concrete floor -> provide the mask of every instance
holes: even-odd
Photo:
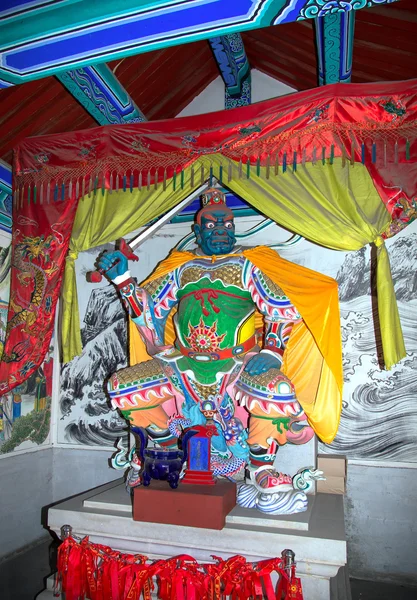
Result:
[[[45,588],[45,579],[53,572],[56,561],[56,555],[57,543],[52,541],[50,537],[46,537],[25,551],[14,556],[0,563],[0,600],[34,600],[39,593]],[[352,579],[351,583],[352,591],[352,600],[417,600],[417,588],[405,587],[383,583]]]
[[[417,600],[417,587],[412,587],[402,586],[385,583],[351,579],[352,600]]]
[[[45,580],[53,571],[56,563],[56,552],[57,544],[52,541],[49,535],[39,542],[23,552],[15,555],[8,559],[0,562],[0,600],[34,600],[37,594],[46,587]]]

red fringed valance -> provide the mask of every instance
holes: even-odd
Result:
[[[31,138],[23,141],[15,150],[13,190],[14,203],[12,268],[9,313],[4,352],[0,366],[0,392],[4,394],[27,379],[43,361],[52,335],[55,312],[74,220],[80,198],[92,192],[97,203],[107,190],[140,190],[172,183],[172,191],[188,185],[191,191],[213,176],[226,184],[233,178],[270,177],[289,177],[297,171],[297,165],[316,163],[331,167],[336,161],[351,170],[351,176],[355,177],[354,164],[365,165],[377,192],[392,218],[387,231],[379,232],[384,237],[393,235],[417,217],[417,80],[403,82],[368,84],[335,84],[232,110],[164,121],[106,126],[82,131]],[[190,167],[187,182],[184,175],[186,167]]]
[[[227,560],[213,556],[214,563],[199,563],[191,556],[181,555],[165,560],[149,561],[146,556],[125,554],[114,551],[108,547],[92,543],[86,538],[79,543],[72,538],[67,538],[59,548],[58,561],[57,590],[65,593],[65,600],[150,600],[153,592],[159,600],[221,600],[226,597],[232,600],[303,600],[301,582],[295,575],[295,565],[286,570],[280,559],[271,559],[249,564],[243,556],[235,556]],[[279,578],[275,585],[270,576],[275,572]]]
[[[26,202],[52,202],[97,191],[139,188],[162,184],[182,171],[202,156],[213,154],[241,163],[240,174],[246,176],[248,165],[257,169],[263,166],[273,170],[291,170],[306,162],[331,162],[338,157],[353,164],[357,162],[379,167],[408,160],[417,154],[417,80],[403,82],[364,84],[334,84],[227,111],[162,121],[106,126],[81,131],[28,138],[15,149],[14,171],[15,205],[21,207]],[[229,176],[225,164],[224,182]]]

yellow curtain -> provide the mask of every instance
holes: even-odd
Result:
[[[385,365],[388,369],[406,355],[391,274],[388,254],[381,234],[390,222],[390,216],[379,196],[365,166],[361,164],[343,166],[341,159],[335,158],[333,164],[298,165],[295,173],[291,168],[275,177],[272,168],[268,174],[266,168],[252,166],[248,178],[245,164],[241,170],[238,164],[219,154],[204,156],[183,172],[183,186],[177,176],[175,192],[173,180],[168,181],[165,192],[158,183],[158,189],[113,193],[80,201],[73,229],[64,280],[62,333],[64,360],[68,361],[81,352],[78,306],[76,291],[74,261],[79,252],[124,236],[170,209],[200,184],[201,165],[206,178],[211,170],[218,179],[222,171],[222,180],[229,188],[276,222],[318,244],[334,249],[353,251],[374,242],[377,249],[377,286],[379,317]]]
[[[365,166],[359,163],[343,166],[341,158],[335,158],[333,164],[298,164],[295,173],[291,167],[275,176],[271,168],[268,179],[266,168],[251,167],[248,178],[245,164],[239,173],[239,165],[233,162],[232,176],[227,186],[263,213],[281,225],[313,242],[332,249],[353,251],[373,242],[377,248],[377,292],[379,320],[385,366],[389,369],[406,355],[398,310],[391,273],[388,253],[381,235],[392,219],[380,197]],[[210,158],[216,169],[227,160],[219,154]]]
[[[175,191],[173,180],[168,180],[165,191],[160,183],[155,191],[153,186],[148,190],[144,188],[140,191],[136,189],[131,193],[129,190],[110,193],[106,191],[104,196],[99,192],[95,195],[80,200],[71,236],[70,247],[66,262],[63,285],[62,298],[62,325],[61,323],[63,361],[67,362],[81,353],[82,349],[80,330],[80,324],[75,269],[75,261],[79,252],[113,241],[128,234],[168,211],[182,200],[191,192],[190,183],[190,171],[185,174],[182,187],[180,183],[180,178],[177,178]]]

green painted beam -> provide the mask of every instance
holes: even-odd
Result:
[[[58,74],[57,77],[69,91],[96,120],[101,125],[106,125],[114,123],[128,123],[146,121],[145,117],[111,70],[105,63],[97,66],[86,67]]]
[[[342,82],[349,83],[351,80],[352,66],[352,60],[354,37],[355,12],[353,11],[328,14],[315,20],[315,26],[319,85]]]

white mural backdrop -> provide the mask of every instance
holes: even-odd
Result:
[[[370,273],[370,247],[351,253],[332,251],[315,245],[305,240],[279,252],[284,258],[335,278],[339,284],[345,380],[343,411],[338,435],[332,445],[320,447],[321,452],[346,454],[349,458],[417,462],[417,306],[417,220],[387,243],[408,356],[390,371],[380,370],[372,316],[372,303]],[[62,368],[59,404],[58,443],[113,447],[119,437],[125,435],[126,425],[110,407],[105,392],[105,381],[112,372],[126,365],[126,327],[125,314],[114,287],[104,281],[100,284],[87,284],[85,277],[87,271],[92,270],[96,257],[102,250],[114,248],[110,245],[80,254],[76,267],[83,346],[83,353]],[[131,274],[141,282],[191,228],[189,223],[164,226],[154,237],[138,249],[139,263],[131,264]],[[289,239],[290,233],[274,225],[264,233],[252,238],[246,245],[272,244]],[[246,218],[237,221],[237,231],[246,231],[260,219]]]

